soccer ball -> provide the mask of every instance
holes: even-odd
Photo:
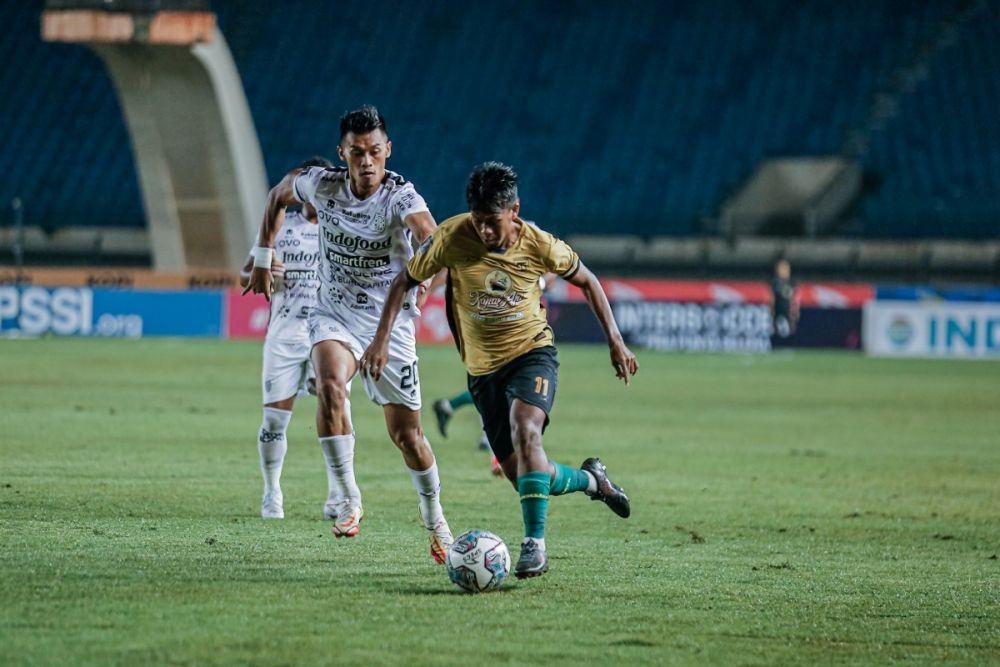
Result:
[[[506,545],[502,539],[489,531],[481,530],[470,530],[458,536],[448,551],[446,563],[449,577],[453,583],[466,592],[473,593],[487,592],[500,588],[510,571],[510,555]]]

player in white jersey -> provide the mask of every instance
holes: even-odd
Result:
[[[310,359],[309,315],[316,301],[319,284],[317,268],[319,256],[319,231],[316,210],[306,203],[300,211],[285,209],[280,225],[281,230],[274,248],[271,273],[275,280],[275,288],[270,301],[270,316],[263,349],[262,381],[263,403],[263,419],[258,435],[258,449],[264,485],[261,512],[262,518],[284,518],[283,501],[280,478],[287,447],[286,433],[296,398],[306,393],[308,383],[313,382],[315,377]],[[254,260],[252,252],[240,273],[241,286],[248,286]],[[333,166],[328,160],[317,157],[303,163],[300,168]]]
[[[310,319],[310,334],[318,391],[317,430],[329,471],[330,488],[324,514],[335,521],[331,529],[336,537],[357,536],[364,511],[353,468],[355,439],[350,416],[349,388],[363,353],[375,333],[388,287],[413,254],[413,240],[420,244],[437,226],[420,194],[400,176],[384,168],[391,149],[383,117],[373,106],[366,106],[341,116],[338,154],[348,167],[335,169],[313,168],[293,171],[271,190],[255,253],[255,265],[248,289],[270,296],[273,279],[267,265],[275,240],[278,211],[297,202],[315,206],[320,226],[320,292]],[[388,433],[401,452],[419,496],[421,519],[430,532],[431,554],[441,564],[453,539],[440,504],[440,481],[433,452],[425,437],[420,420],[421,403],[413,318],[419,314],[412,292],[403,308],[405,314],[392,331],[387,372],[377,381],[362,377],[368,397],[383,408]]]

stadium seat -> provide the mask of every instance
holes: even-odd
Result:
[[[109,228],[101,228],[100,233],[100,246],[103,254],[115,256],[120,255],[143,255],[150,253],[150,243],[148,234],[145,229]]]
[[[739,238],[733,243],[720,239],[710,239],[706,245],[706,259],[709,266],[716,269],[758,270],[765,275],[769,272],[774,263],[782,254],[783,242],[775,239]]]
[[[859,246],[855,265],[858,271],[879,274],[897,274],[901,273],[914,274],[923,272],[926,268],[929,251],[928,244],[921,242],[863,241]]]
[[[92,227],[63,227],[52,234],[48,244],[47,250],[54,253],[65,254],[77,254],[91,253],[95,255],[100,253],[102,235],[100,229]]]
[[[928,263],[930,270],[935,273],[952,274],[982,274],[991,275],[995,270],[1000,260],[1000,248],[997,243],[975,243],[967,242],[935,241],[930,244]]]
[[[704,240],[699,238],[686,238],[656,237],[636,246],[633,261],[636,267],[645,271],[656,272],[671,272],[681,270],[692,271],[700,268],[705,262],[706,245]]]
[[[858,252],[858,242],[851,240],[791,240],[786,243],[784,251],[784,256],[790,263],[794,270],[834,272],[849,272],[853,266]]]
[[[22,249],[25,253],[30,253],[42,251],[48,247],[50,241],[48,236],[42,228],[37,226],[24,226],[21,239],[23,244]],[[12,252],[16,240],[17,232],[15,227],[0,227],[0,249],[5,252]]]
[[[595,266],[624,265],[630,263],[633,259],[637,249],[641,244],[641,240],[634,236],[606,236],[574,235],[567,238],[566,242],[575,250],[586,264]]]

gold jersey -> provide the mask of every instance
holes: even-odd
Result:
[[[449,269],[448,301],[449,319],[467,372],[475,376],[488,374],[530,350],[554,344],[554,337],[542,305],[539,277],[550,272],[569,279],[579,270],[580,258],[566,243],[522,220],[519,239],[505,251],[490,251],[483,243],[474,229],[469,213],[448,218],[420,247],[406,267],[411,279],[422,281],[436,274],[443,268]]]

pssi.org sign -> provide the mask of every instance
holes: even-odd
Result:
[[[1000,359],[1000,303],[929,303],[898,301],[874,301],[865,305],[863,313],[863,336],[865,350],[868,354],[882,356],[937,356],[987,358]]]
[[[20,288],[8,286],[0,288],[0,334],[35,336],[46,334],[67,336],[74,335],[119,336],[138,337],[142,335],[143,319],[134,313],[121,315],[104,312],[95,317],[94,302],[94,289],[63,287],[55,288],[32,287]]]
[[[771,320],[769,306],[758,304],[709,304],[635,301],[618,301],[613,304],[614,315],[625,340],[630,344],[653,349],[695,351],[764,352],[771,350]]]

